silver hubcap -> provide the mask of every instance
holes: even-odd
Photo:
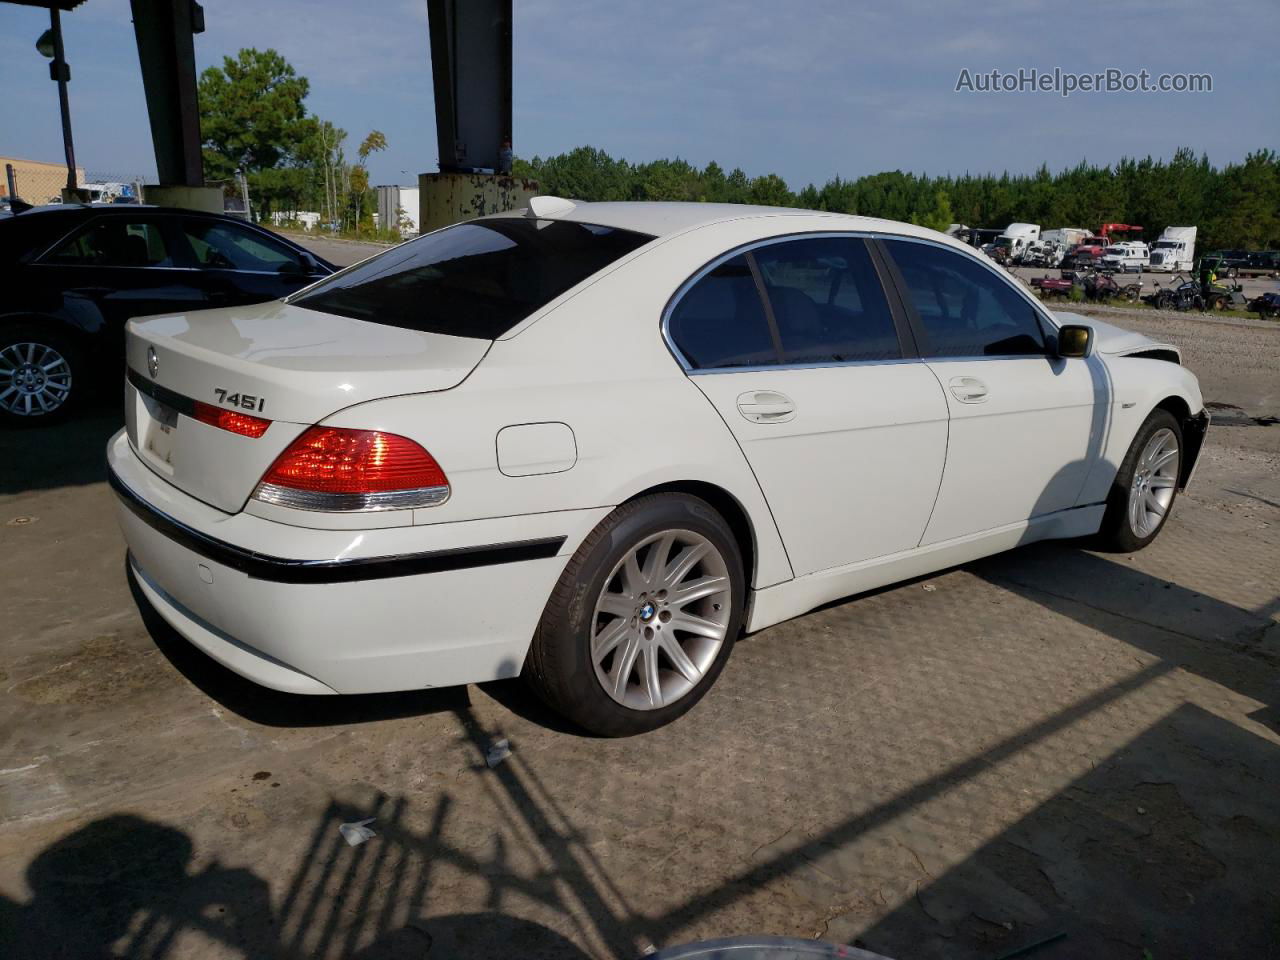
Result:
[[[1176,436],[1167,428],[1156,432],[1145,446],[1136,466],[1129,499],[1128,513],[1131,530],[1139,538],[1146,538],[1157,528],[1168,511],[1174,497],[1180,459]]]
[[[726,560],[707,538],[689,530],[672,530],[653,535],[631,549],[612,571],[598,599],[593,620],[591,655],[598,681],[615,701],[634,710],[652,710],[675,702],[688,693],[709,670],[724,643],[732,608],[731,584]]]
[[[38,416],[52,413],[66,402],[71,390],[72,376],[69,364],[60,352],[48,345],[31,342],[12,343],[0,351],[0,407],[9,413],[21,416]]]

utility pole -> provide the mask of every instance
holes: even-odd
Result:
[[[69,109],[68,84],[70,77],[70,70],[66,62],[60,20],[60,11],[57,6],[50,6],[51,27],[39,39],[36,44],[37,49],[42,55],[51,59],[49,76],[57,82],[65,156],[68,170],[66,191],[73,194],[78,188],[74,147]]]
[[[238,177],[245,214],[246,221],[252,222],[247,181],[243,169],[238,169],[236,172]]]

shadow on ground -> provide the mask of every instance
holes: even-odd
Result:
[[[427,951],[462,960],[509,955],[564,960],[587,956],[577,944],[593,944],[597,953],[619,958],[639,956],[648,941],[670,946],[686,931],[766,884],[779,881],[1160,678],[1174,667],[1155,663],[803,843],[744,869],[667,912],[649,916],[635,909],[538,775],[535,755],[516,753],[490,771],[482,762],[494,738],[466,709],[457,713],[459,737],[472,746],[482,787],[512,817],[481,856],[453,845],[446,832],[455,800],[447,790],[424,799],[378,794],[358,802],[333,799],[314,824],[304,851],[273,889],[254,870],[210,864],[193,869],[193,840],[172,826],[128,815],[106,816],[59,839],[35,858],[27,871],[29,900],[0,903],[0,955],[116,956],[160,960],[184,955],[184,935],[197,935],[246,958],[422,957]],[[1274,745],[1195,706],[1183,705],[955,867],[921,884],[915,895],[859,936],[855,944],[898,958],[991,958],[1045,941],[1044,957],[1227,956],[1264,956],[1280,939],[1280,862],[1274,857],[1280,812],[1273,800],[1280,773],[1280,752]],[[487,891],[483,913],[437,916],[458,881],[438,882],[443,871],[479,879]],[[377,836],[357,847],[347,846],[338,827],[374,817]],[[539,870],[518,872],[510,864],[508,842],[532,843]],[[564,920],[558,932],[517,916],[532,902]]]
[[[1274,653],[1263,648],[1264,634],[1273,627],[1278,597],[1254,611],[1241,608],[1131,567],[1118,558],[1110,559],[1061,543],[1045,542],[975,562],[965,569],[989,582],[1077,622],[1265,704],[1250,717],[1280,731],[1280,674]]]
[[[1181,707],[952,870],[920,889],[914,898],[862,935],[870,949],[900,957],[957,960],[985,958],[1043,942],[1035,956],[1047,958],[1269,956],[1280,941],[1280,863],[1275,856],[1278,820],[1274,795],[1233,774],[1242,768],[1274,787],[1280,776],[1280,749],[1231,723],[1190,705]]]
[[[106,480],[105,451],[108,439],[123,426],[123,414],[118,403],[99,403],[62,423],[43,427],[0,427],[0,496],[18,494],[29,491],[102,482]]]
[[[793,878],[957,789],[1183,668],[1267,705],[1254,719],[1275,719],[1275,665],[1257,648],[1272,605],[1247,611],[1104,557],[1050,543],[970,565],[971,573],[1155,657],[1132,672],[819,833],[717,872],[721,879],[664,911],[648,913],[628,903],[626,877],[613,877],[582,830],[539,778],[537,751],[516,751],[492,770],[484,762],[495,736],[472,715],[465,689],[354,698],[295,697],[267,692],[215,664],[172,631],[134,589],[148,628],[169,661],[205,693],[250,721],[279,726],[334,725],[445,711],[454,713],[482,792],[505,814],[482,855],[456,844],[447,829],[459,798],[447,788],[425,796],[376,794],[331,798],[294,862],[263,870],[198,861],[192,836],[172,825],[119,812],[81,827],[44,848],[27,869],[28,896],[0,903],[0,956],[117,956],[158,960],[185,956],[191,936],[213,941],[233,955],[249,958],[422,957],[426,952],[466,960],[510,954],[571,960],[592,954],[638,957],[648,943],[676,944],[758,891]],[[929,872],[911,897],[870,924],[854,916],[844,938],[893,958],[993,958],[1043,943],[1036,956],[1061,957],[1264,956],[1280,941],[1280,804],[1280,749],[1255,734],[1196,706],[1183,704],[953,867]],[[543,710],[512,684],[491,684],[482,692],[541,723]],[[480,912],[453,915],[459,873],[487,891]],[[377,836],[356,848],[342,840],[339,825],[375,817]],[[509,843],[531,848],[537,870],[516,870]],[[532,908],[560,918],[557,931],[518,916]],[[806,710],[837,709],[837,704],[809,703]]]

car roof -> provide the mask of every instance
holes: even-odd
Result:
[[[889,233],[938,239],[944,235],[930,229],[896,221],[852,215],[796,208],[724,203],[638,201],[612,202],[575,202],[573,208],[552,215],[548,218],[630,230],[655,236],[665,236],[717,223],[746,218],[772,217],[781,218],[820,218],[839,222],[831,224],[833,229]],[[527,210],[520,209],[496,216],[527,216]]]
[[[140,211],[170,215],[199,215],[225,217],[225,213],[134,203],[93,203],[89,204],[69,203],[67,204],[50,204],[34,206],[15,215],[25,219],[30,217],[57,214],[68,216],[79,214],[84,216],[93,215],[122,216],[135,215]]]

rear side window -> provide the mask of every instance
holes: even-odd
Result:
[[[692,367],[702,369],[777,364],[778,357],[747,256],[739,255],[716,266],[694,283],[677,303],[669,318],[668,329],[672,340]]]
[[[785,363],[817,363],[894,359],[901,358],[901,349],[891,312],[864,241],[858,238],[800,238],[759,248],[753,252],[777,325]]]
[[[921,350],[925,357],[954,357],[1040,355],[1045,353],[1044,337],[1034,307],[1000,276],[970,256],[925,243],[888,239],[884,240],[902,274],[925,335]]]
[[[183,231],[191,247],[197,263],[202,267],[264,272],[278,272],[282,269],[301,267],[301,258],[287,247],[244,227],[215,220],[184,219]]]
[[[121,217],[109,217],[92,223],[46,257],[46,261],[61,264],[120,267],[152,267],[173,265],[159,223],[147,221],[138,222]]]
[[[511,217],[460,224],[405,243],[318,284],[289,301],[311,309],[408,329],[482,339],[496,339],[563,293],[654,238],[648,235],[584,223]]]

